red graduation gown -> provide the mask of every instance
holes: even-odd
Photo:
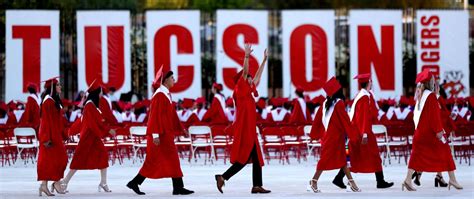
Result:
[[[20,126],[25,127],[31,127],[35,129],[37,129],[40,123],[40,108],[36,99],[35,99],[31,96],[30,95],[27,99],[27,104],[26,102],[25,110],[20,120]]]
[[[443,97],[438,97],[438,101],[440,106],[440,112],[441,118],[445,132],[449,134],[450,133],[456,130],[456,126],[454,122],[450,116],[451,113],[446,106],[446,102]]]
[[[319,108],[312,125],[310,136],[314,140],[321,139],[322,150],[321,150],[320,159],[317,164],[317,170],[328,170],[339,169],[347,165],[345,147],[345,136],[347,135],[350,140],[357,140],[359,136],[356,131],[352,128],[349,117],[346,112],[344,103],[342,100],[338,100],[331,111],[331,109],[325,113],[325,117],[329,117],[329,122],[326,129],[323,123],[323,111],[327,111],[323,107]],[[327,116],[326,114],[332,114]]]
[[[247,164],[249,160],[250,154],[253,148],[256,147],[257,153],[259,160],[260,166],[264,166],[264,163],[260,147],[257,136],[256,129],[256,121],[257,117],[256,108],[256,104],[252,94],[254,92],[254,85],[249,85],[245,78],[240,78],[237,84],[234,89],[233,98],[235,100],[236,112],[236,116],[231,128],[233,132],[234,137],[233,144],[230,157],[231,163]]]
[[[99,108],[102,113],[103,118],[104,118],[108,125],[115,126],[119,123],[118,122],[112,111],[111,107],[110,107],[108,102],[106,98],[104,96],[100,98],[99,103]]]
[[[174,142],[175,135],[183,131],[183,128],[180,122],[175,109],[171,101],[164,92],[160,91],[161,87],[152,97],[150,106],[149,119],[147,125],[147,154],[143,165],[139,172],[142,176],[153,179],[166,178],[178,178],[183,176],[178,155],[178,152]],[[153,143],[153,138],[152,134],[159,134],[160,142],[158,146]]]
[[[305,124],[311,121],[311,116],[309,111],[306,107],[304,111],[303,108],[297,98],[293,101],[294,107],[290,116],[289,123],[294,124]],[[305,115],[303,112],[303,110],[306,114],[306,118]]]
[[[225,114],[223,107],[225,107],[225,100],[223,96],[219,96],[222,98],[222,102],[217,98],[218,96],[215,96],[209,108],[205,114],[202,120],[202,122],[207,122],[213,125],[220,125],[218,124],[225,125],[229,123],[229,122],[226,115]],[[215,94],[218,95],[220,94]]]
[[[103,143],[102,138],[107,135],[110,129],[105,125],[104,120],[98,108],[94,105],[92,101],[88,101],[85,106],[83,113],[81,126],[80,139],[77,147],[74,154],[70,167],[70,169],[82,170],[103,169],[108,167],[108,152]]]
[[[47,96],[41,107],[41,115],[39,131],[39,150],[37,166],[37,181],[58,181],[63,178],[64,172],[67,166],[68,160],[66,149],[63,143],[63,133],[65,125],[61,119],[63,111],[57,108],[53,99]],[[50,140],[52,142],[52,146],[48,149],[42,144]]]
[[[362,144],[360,139],[354,140],[350,140],[349,149],[350,153],[351,171],[357,173],[372,173],[382,171],[382,162],[380,156],[376,139],[372,131],[373,118],[374,114],[372,113],[373,109],[370,104],[370,95],[364,95],[356,102],[354,115],[352,119],[352,125],[356,126],[358,131],[361,137],[365,132],[367,135],[367,144]]]
[[[443,124],[440,111],[440,107],[435,95],[428,91],[424,91],[423,96],[427,95],[425,103],[423,107],[421,107],[421,111],[413,139],[412,151],[408,166],[410,168],[420,172],[433,172],[452,171],[456,169],[454,161],[452,157],[450,148],[448,144],[443,144],[435,135],[443,130]],[[418,102],[415,108],[416,110],[418,107]],[[416,112],[414,118],[416,121]]]

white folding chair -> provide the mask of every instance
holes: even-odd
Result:
[[[372,130],[375,136],[376,136],[377,144],[380,147],[385,147],[386,149],[386,154],[385,154],[383,163],[385,166],[385,159],[388,158],[390,164],[391,159],[390,158],[390,147],[389,140],[388,136],[387,129],[384,125],[372,125]],[[380,136],[382,135],[383,137]]]
[[[190,126],[188,129],[189,134],[191,138],[191,156],[189,160],[189,161],[193,160],[197,163],[196,154],[195,155],[196,151],[198,148],[203,148],[207,149],[208,155],[205,160],[205,165],[208,159],[213,163],[214,157],[214,151],[212,134],[211,129],[209,126]]]
[[[321,144],[319,141],[315,140],[311,140],[310,136],[309,135],[311,131],[312,127],[311,125],[305,125],[303,128],[304,134],[303,138],[302,136],[303,141],[307,144],[308,156],[311,156],[312,153],[314,153],[313,155],[316,159],[317,154],[314,151],[315,148],[321,148]]]
[[[39,144],[38,139],[37,139],[35,130],[32,128],[27,127],[21,128],[15,128],[14,131],[14,135],[17,143],[16,144],[18,152],[17,158],[18,157],[24,159],[24,164],[28,163],[28,158],[31,158],[33,162],[36,161],[38,152]],[[24,151],[28,151],[25,158],[23,158],[22,154]]]
[[[130,134],[130,136],[133,141],[132,147],[133,151],[133,163],[134,163],[137,157],[138,150],[145,148],[146,149],[147,144],[146,135],[147,127],[143,126],[133,126],[129,128]]]

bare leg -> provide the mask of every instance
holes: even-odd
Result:
[[[360,192],[361,191],[356,184],[352,177],[350,170],[347,166],[345,166],[342,168],[345,174],[349,181],[349,185],[350,185],[352,191],[356,192]]]
[[[316,170],[316,171],[312,179],[314,180],[318,180],[321,175],[323,171],[321,170]]]
[[[99,184],[98,189],[99,193],[102,189],[106,192],[110,192],[112,191],[108,188],[107,181],[107,168],[100,170],[101,178],[100,184]]]
[[[323,171],[321,170],[316,170],[314,175],[312,179],[309,183],[309,187],[306,189],[309,191],[313,191],[314,193],[318,193],[321,191],[318,188],[317,182]]]
[[[402,184],[402,190],[403,192],[406,187],[407,191],[415,191],[417,190],[413,187],[411,179],[412,175],[416,171],[410,168],[408,168],[407,175],[405,179]]]
[[[412,186],[411,177],[415,171],[415,170],[409,168],[407,174],[407,175],[404,182],[409,185]]]
[[[101,169],[100,171],[101,179],[100,184],[107,184],[107,169],[105,168],[106,169]]]
[[[71,179],[75,174],[77,171],[78,170],[71,169],[70,170],[66,176],[67,177],[63,179],[64,184],[65,184],[67,185]]]
[[[53,196],[55,195],[51,193],[48,189],[48,181],[41,181],[41,183],[39,189],[39,196],[42,196],[42,193],[44,193],[48,196]]]
[[[451,185],[452,186],[456,188],[457,189],[463,189],[463,188],[457,181],[455,176],[454,171],[450,171],[448,172],[449,176],[449,179],[450,177],[449,182],[448,188],[449,190]]]

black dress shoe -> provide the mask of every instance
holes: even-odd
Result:
[[[272,191],[268,190],[267,190],[260,186],[256,187],[254,187],[251,189],[251,193],[254,194],[260,193],[263,194],[269,193]]]
[[[344,183],[342,179],[341,180],[335,179],[332,181],[333,184],[342,189],[346,189],[347,187]]]
[[[222,187],[225,185],[225,179],[221,176],[223,175],[215,175],[216,183],[217,188],[219,192],[223,193]]]
[[[171,194],[176,195],[189,195],[194,193],[194,191],[185,189],[186,188],[181,188],[173,190],[173,193]]]
[[[138,184],[134,183],[131,181],[129,183],[128,181],[127,187],[133,190],[136,194],[141,195],[145,195],[145,193],[140,191],[139,186],[138,188]]]
[[[393,182],[389,182],[391,183],[384,181],[378,181],[377,184],[377,188],[381,189],[386,188],[392,187],[394,184]]]
[[[414,181],[414,185],[415,183],[418,187],[419,186],[421,185],[420,181],[421,173],[415,172],[412,174],[412,179],[414,179],[413,183]]]

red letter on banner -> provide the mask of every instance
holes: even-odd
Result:
[[[177,42],[177,48],[178,54],[193,54],[193,40],[192,35],[190,31],[184,27],[179,25],[169,25],[163,27],[156,32],[154,39],[154,64],[155,73],[162,64],[163,66],[163,71],[167,71],[170,70],[171,59],[170,46],[170,36],[176,36]],[[177,67],[177,72],[178,80],[170,91],[173,92],[180,92],[184,91],[189,88],[192,84],[194,77],[194,65],[181,65]]]
[[[40,74],[41,52],[40,54],[41,46],[40,39],[47,39],[51,38],[51,26],[12,26],[12,37],[15,39],[23,39],[23,56],[23,92],[27,92],[27,85],[29,82],[36,83],[40,82]]]
[[[124,85],[124,72],[125,68],[124,63],[124,33],[123,26],[109,26],[107,29],[108,71],[108,82],[104,85],[107,87],[112,87],[119,89]],[[86,26],[84,31],[85,45],[86,80],[87,84],[90,85],[96,78],[99,84],[103,84],[102,65],[101,30],[101,26]]]
[[[321,89],[327,80],[328,67],[327,50],[327,38],[323,29],[315,25],[302,25],[296,28],[295,28],[290,37],[290,66],[291,80],[295,87],[301,87],[307,91],[315,91]],[[306,72],[306,56],[305,49],[308,48],[312,48],[312,78],[310,82],[307,81],[305,76]],[[311,46],[305,46],[305,41],[307,35],[311,36],[312,41]]]
[[[237,42],[237,37],[243,34],[245,43],[255,44],[255,45],[259,43],[258,32],[254,27],[244,24],[237,24],[228,27],[224,30],[223,35],[223,48],[226,54],[233,60],[238,63],[241,63],[240,67],[242,67],[245,54],[244,49],[240,48]],[[228,88],[234,88],[235,85],[233,81],[233,77],[237,74],[240,69],[237,68],[228,66],[230,67],[224,67],[223,71],[223,75],[224,83]],[[250,54],[249,63],[249,71],[252,76],[254,76],[259,66],[257,59]]]
[[[371,73],[371,65],[374,65],[375,73],[379,82],[381,90],[395,90],[395,64],[394,55],[395,57],[394,48],[394,26],[389,26],[381,26],[381,51],[378,47],[374,37],[374,34],[370,26],[358,26],[358,46],[359,58],[358,56],[359,73]]]

